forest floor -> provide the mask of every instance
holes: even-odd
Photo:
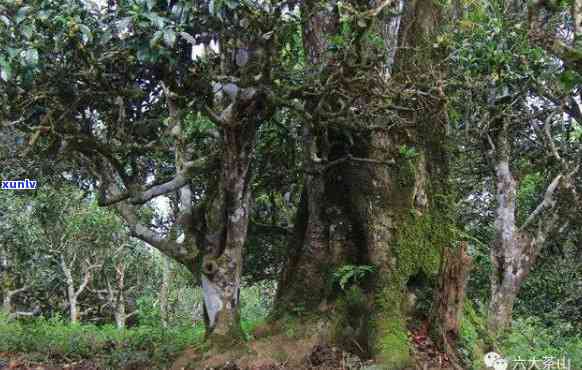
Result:
[[[257,337],[250,341],[236,346],[229,346],[222,349],[209,349],[201,345],[191,347],[180,353],[176,353],[174,361],[166,364],[153,361],[146,356],[140,360],[135,360],[121,364],[104,366],[103,358],[91,358],[75,361],[69,361],[65,358],[56,358],[49,363],[47,357],[37,356],[33,353],[0,352],[0,370],[10,369],[27,370],[98,370],[112,369],[137,370],[165,368],[171,370],[292,370],[306,369],[321,370],[354,370],[358,369],[381,370],[392,370],[375,363],[374,359],[363,359],[354,354],[321,341],[317,336],[298,337],[288,335],[288,333],[273,333],[262,336],[257,333]],[[426,325],[409,328],[410,351],[415,365],[408,370],[437,370],[454,369],[446,355],[439,352],[427,334]]]
[[[212,350],[208,352],[198,351],[194,348],[187,349],[175,362],[169,370],[294,370],[301,369],[324,370],[358,370],[362,369],[377,370],[393,370],[376,363],[373,359],[363,359],[354,354],[328,344],[322,343],[315,337],[293,338],[283,334],[276,334],[254,340],[240,347],[214,353]],[[461,368],[452,364],[447,355],[439,352],[427,333],[427,325],[423,325],[417,328],[411,328],[409,333],[410,349],[414,365],[406,370],[457,370]]]
[[[254,341],[246,344],[253,354],[240,356],[235,350],[209,356],[191,348],[182,353],[168,369],[173,370],[295,370],[303,369],[322,370],[328,370],[385,369],[380,365],[375,365],[374,360],[364,360],[355,355],[333,346],[322,344],[314,344],[310,339],[302,339],[296,340],[280,337],[272,337],[267,340]],[[98,370],[105,369],[95,361],[85,360],[67,363],[55,364],[38,363],[28,360],[24,355],[13,353],[0,353],[0,370],[10,369],[19,370]],[[411,350],[417,365],[409,370],[435,370],[453,369],[449,364],[445,355],[438,353],[429,339],[418,333],[410,333]],[[147,363],[133,363],[122,368],[126,370],[142,370],[155,368]]]

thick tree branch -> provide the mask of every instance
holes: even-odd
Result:
[[[210,120],[215,124],[220,127],[222,127],[224,124],[221,117],[213,110],[208,106],[206,104],[204,107],[205,112]]]
[[[8,299],[10,299],[14,296],[25,291],[29,290],[31,287],[30,285],[26,285],[22,287],[14,290],[10,290],[5,293],[11,298]]]
[[[325,165],[322,169],[322,171],[327,171],[333,167],[346,162],[350,162],[363,163],[377,165],[393,165],[397,162],[395,160],[391,160],[383,161],[366,158],[355,157],[351,155],[346,156],[330,162]]]
[[[556,206],[556,201],[554,198],[554,194],[563,176],[562,174],[558,174],[553,180],[547,188],[542,201],[536,208],[528,217],[524,223],[519,229],[521,231],[526,229],[540,213],[546,209],[552,209]]]
[[[131,235],[142,240],[169,256],[183,263],[187,263],[197,256],[198,250],[188,250],[181,244],[172,239],[163,237],[142,224],[138,219],[136,212],[132,205],[131,205],[124,202],[116,204],[116,208],[129,227]]]
[[[101,195],[98,200],[98,204],[101,206],[109,206],[127,200],[134,205],[139,205],[144,204],[156,197],[174,192],[188,184],[193,176],[192,169],[203,166],[206,162],[206,156],[195,161],[189,161],[184,163],[180,172],[172,179],[164,183],[152,186],[142,191],[131,190],[115,193],[109,196]]]

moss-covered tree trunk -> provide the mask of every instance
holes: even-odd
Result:
[[[411,308],[407,306],[407,283],[411,277],[434,275],[438,273],[440,249],[448,240],[446,217],[438,218],[446,209],[438,196],[446,188],[447,160],[445,153],[447,118],[442,90],[427,98],[418,93],[413,99],[394,102],[398,104],[418,104],[415,108],[402,113],[400,125],[388,116],[376,127],[362,135],[354,124],[355,143],[345,138],[341,150],[326,150],[331,129],[311,132],[318,135],[312,142],[320,144],[307,146],[312,155],[304,164],[308,179],[295,225],[296,234],[291,241],[292,256],[277,297],[291,297],[300,302],[309,301],[308,313],[317,317],[324,307],[328,308],[337,323],[330,333],[333,339],[364,355],[374,355],[392,370],[410,366],[406,321]],[[440,85],[435,81],[417,81],[417,75],[426,78],[434,55],[429,51],[418,56],[416,47],[430,43],[439,20],[438,7],[429,1],[417,1],[407,5],[401,30],[393,34],[381,33],[387,37],[398,37],[400,46],[406,46],[407,53],[397,53],[392,78],[399,83],[427,83],[435,89]],[[321,286],[325,280],[332,287],[332,273],[342,264],[375,266],[374,279],[366,278],[343,291],[336,286],[328,290],[308,288]],[[322,14],[312,2],[304,5],[304,44],[308,57],[322,55],[324,43],[313,42],[324,38],[320,33],[337,32],[337,28],[313,28],[309,20]],[[309,182],[311,173],[321,173],[325,179],[323,189]],[[312,221],[318,222],[317,244],[313,244],[309,230],[313,230]],[[326,171],[314,171],[314,161],[321,160]],[[415,63],[421,60],[430,65],[419,70]],[[333,61],[326,59],[329,69],[334,67]],[[367,160],[348,160],[354,155]],[[329,211],[313,213],[316,207]],[[311,115],[317,117],[318,110],[310,110]],[[318,37],[311,36],[310,32],[320,32]],[[318,245],[317,254],[310,248]],[[328,9],[327,17],[335,17]],[[323,64],[321,59],[311,59],[318,63]],[[318,197],[309,198],[309,191]],[[299,272],[309,270],[310,276]],[[330,24],[321,20],[317,24]]]
[[[329,223],[326,213],[329,205],[326,194],[326,179],[325,162],[327,154],[321,143],[321,139],[317,134],[319,116],[315,112],[308,121],[304,122],[302,138],[303,149],[304,188],[296,217],[294,233],[289,242],[290,250],[290,257],[283,274],[277,296],[276,311],[288,310],[292,304],[300,310],[313,310],[321,304],[328,293],[330,261]],[[303,17],[303,39],[308,65],[307,72],[310,78],[316,78],[322,71],[325,66],[327,48],[329,47],[329,36],[336,34],[339,28],[339,17],[335,2],[331,2],[327,7],[315,1],[305,1],[301,9]],[[318,104],[317,98],[306,101],[306,111],[314,113]]]

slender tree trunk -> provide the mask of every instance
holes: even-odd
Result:
[[[162,274],[162,280],[160,288],[159,298],[160,306],[160,314],[163,328],[168,326],[168,316],[169,312],[168,307],[168,300],[169,290],[171,283],[171,263],[168,257],[162,255],[162,263],[163,267]]]
[[[3,306],[2,304],[3,310],[4,312],[9,315],[13,313],[14,309],[12,303],[12,295],[7,291],[4,292],[3,301]]]
[[[75,285],[71,270],[62,259],[61,261],[61,267],[65,275],[65,279],[67,295],[69,307],[69,317],[71,323],[78,323],[79,319],[79,314],[77,297]]]
[[[77,300],[78,299],[70,297],[72,298],[69,298],[69,312],[70,322],[74,324],[79,322],[80,316],[79,318],[78,304]]]
[[[78,287],[76,287],[73,275],[72,268],[68,265],[63,256],[60,256],[60,265],[65,277],[66,290],[69,303],[69,314],[71,323],[79,323],[81,313],[79,310],[78,299],[87,287],[92,277],[92,270],[101,266],[96,264],[91,264],[87,260],[85,265],[83,265],[82,279]]]
[[[126,321],[127,317],[126,312],[125,298],[121,292],[120,294],[120,298],[118,298],[118,302],[115,308],[114,316],[115,316],[116,325],[118,329],[125,329],[126,327]]]
[[[115,298],[114,317],[115,315],[116,324],[118,329],[125,329],[126,325],[126,321],[128,316],[126,313],[125,280],[125,265],[120,261],[116,267],[116,275],[117,295]]]

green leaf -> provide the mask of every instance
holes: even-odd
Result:
[[[146,6],[149,12],[150,11],[151,11],[155,5],[156,4],[156,0],[147,0],[146,5]]]
[[[10,64],[6,61],[2,59],[0,59],[0,78],[5,81],[9,81],[11,79],[12,75],[12,68]]]
[[[582,79],[580,75],[572,70],[568,70],[559,75],[559,79],[561,83],[566,90],[572,90],[577,84],[582,83]]]
[[[23,26],[22,25],[21,31],[22,29],[22,33],[26,39],[30,40],[31,39],[33,34],[34,28],[32,24],[27,24]]]
[[[153,12],[149,12],[151,13],[147,13],[143,15],[150,20],[158,29],[162,29],[164,27],[166,20],[166,19]]]
[[[151,40],[150,38],[150,47],[153,48],[157,45],[158,42],[162,37],[164,33],[163,31],[159,30],[155,32],[152,38]]]
[[[0,19],[8,28],[11,24],[11,22],[9,18],[3,15],[0,15]]]
[[[12,58],[16,57],[20,52],[20,49],[10,48],[11,47],[7,48],[8,55]]]
[[[80,23],[79,28],[82,34],[82,38],[84,45],[93,41],[93,35],[91,29],[87,26],[83,24],[81,24]]]
[[[45,10],[43,10],[38,13],[38,19],[42,21],[46,21],[50,16],[50,12]]]
[[[107,30],[102,35],[100,39],[100,44],[107,44],[113,37],[113,35],[111,31]]]
[[[171,9],[171,14],[172,14],[176,17],[180,17],[184,9],[184,6],[181,4],[175,4]]]
[[[169,47],[173,47],[176,41],[176,33],[172,30],[168,29],[166,30],[165,30],[163,35],[164,43]]]
[[[149,49],[145,48],[142,48],[137,51],[137,55],[138,61],[142,62],[140,63],[145,63],[149,62],[150,58],[150,56]]]
[[[17,11],[15,19],[17,24],[19,23],[25,18],[32,8],[31,6],[25,6],[23,7],[22,7]]]
[[[235,0],[226,0],[225,3],[225,4],[229,9],[234,10],[239,7],[240,3],[239,1]]]
[[[117,22],[116,23],[116,27],[118,31],[119,32],[123,32],[127,31],[127,30],[131,24],[132,20],[132,17],[126,17],[124,18],[123,18]]]
[[[31,64],[33,65],[38,64],[39,58],[39,54],[37,49],[31,48],[33,49],[29,49],[24,52],[24,60],[27,62],[25,63]]]

